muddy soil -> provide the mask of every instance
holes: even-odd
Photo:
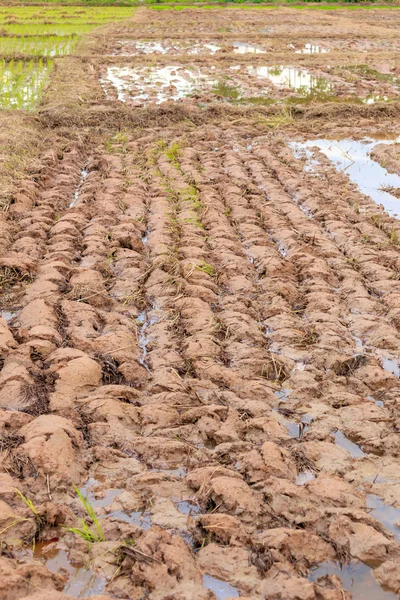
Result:
[[[134,19],[109,28],[109,40],[94,34],[86,46],[99,49],[80,64],[79,59],[60,59],[35,124],[45,146],[17,179],[0,221],[2,252],[0,256],[0,482],[0,598],[6,600],[94,599],[207,600],[241,598],[249,600],[392,600],[400,596],[400,411],[400,222],[396,215],[400,128],[398,114],[374,107],[350,107],[345,121],[316,98],[313,117],[298,119],[293,111],[226,114],[218,108],[231,105],[236,98],[217,98],[209,92],[156,105],[162,86],[149,76],[149,68],[168,68],[170,58],[158,50],[177,40],[178,76],[192,60],[177,34],[187,31],[201,48],[210,41],[201,31],[217,32],[211,44],[230,48],[227,59],[199,52],[194,61],[208,73],[240,63],[248,86],[250,68],[273,65],[267,54],[234,53],[232,42],[250,43],[246,36],[221,40],[223,26],[243,32],[265,27],[283,28],[289,39],[295,27],[312,29],[321,45],[324,26],[346,42],[358,12],[335,11],[334,15],[279,10],[139,11]],[[390,85],[394,96],[397,82],[374,79],[376,72],[352,70],[332,60],[332,53],[300,54],[288,47],[284,52],[312,71],[352,87]],[[107,68],[130,68],[149,80],[138,107],[104,82]],[[398,34],[383,10],[363,13],[358,37],[364,44]],[[158,37],[156,52],[136,52],[139,43]],[[394,74],[395,50],[384,48],[390,58],[379,73]],[[63,89],[68,110],[57,110],[56,92]],[[272,100],[290,93],[270,81]],[[144,119],[133,127],[127,117],[136,110]],[[121,40],[132,40],[126,46],[135,53],[123,57]],[[102,116],[115,109],[114,129]],[[75,98],[70,91],[71,72],[75,71]],[[85,111],[98,117],[89,127]],[[70,116],[75,107],[78,116],[71,127]]]

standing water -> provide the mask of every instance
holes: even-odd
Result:
[[[388,191],[391,188],[400,188],[400,175],[390,173],[376,161],[372,159],[371,153],[376,144],[391,144],[400,142],[400,137],[393,141],[387,140],[374,140],[369,138],[359,141],[348,139],[333,141],[324,139],[310,140],[303,143],[293,142],[289,144],[297,158],[301,157],[307,149],[317,148],[330,159],[337,170],[346,173],[352,182],[356,184],[361,192],[369,196],[378,204],[382,204],[387,212],[392,216],[396,216],[400,211],[400,200]],[[319,163],[314,158],[314,165],[307,163],[309,170],[315,171],[315,165]]]

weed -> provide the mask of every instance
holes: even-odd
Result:
[[[304,347],[312,345],[317,343],[319,339],[319,336],[314,327],[308,327],[310,328],[306,328],[302,331],[299,331],[300,337],[297,345],[301,347]]]
[[[31,511],[35,517],[36,518],[41,522],[42,520],[35,507],[31,499],[23,495],[21,491],[15,488],[15,492],[19,497]]]
[[[228,84],[226,80],[220,80],[213,86],[212,91],[217,95],[226,98],[233,99],[237,99],[240,97],[240,93],[238,89],[234,86]]]
[[[384,229],[384,226],[383,215],[381,214],[370,215],[370,221],[377,227],[382,230]]]
[[[179,158],[181,153],[181,147],[179,143],[178,142],[174,142],[164,150],[164,154],[173,165],[174,166],[178,169],[180,168]]]
[[[393,228],[389,236],[389,243],[393,245],[398,246],[399,244],[399,238],[397,230],[396,230]]]
[[[86,523],[85,519],[79,519],[81,526],[79,527],[65,527],[66,530],[77,535],[89,543],[89,547],[93,542],[105,541],[105,537],[97,516],[90,502],[85,498],[83,496],[79,489],[75,486],[76,493],[94,527],[95,531]]]
[[[258,121],[261,125],[265,125],[272,129],[278,129],[278,128],[293,124],[295,121],[291,110],[287,106],[280,111],[274,114],[269,117],[259,117]]]
[[[204,263],[197,265],[196,266],[197,269],[207,274],[212,277],[217,277],[218,273],[217,269],[210,264],[205,262]]]

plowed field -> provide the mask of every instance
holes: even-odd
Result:
[[[52,600],[73,598],[175,600],[245,599],[250,600],[390,600],[400,597],[400,221],[400,126],[398,106],[398,10],[215,9],[155,10],[139,8],[131,19],[95,31],[78,44],[74,57],[58,57],[37,112],[3,112],[2,194],[0,276],[0,460],[0,600]],[[308,73],[296,89],[278,67]],[[189,69],[205,72],[205,86],[187,87]],[[235,53],[231,41],[255,45],[266,53]],[[124,92],[118,93],[111,69],[124,69]],[[325,77],[331,87],[311,93],[313,77]],[[268,68],[283,81],[257,79],[257,73]],[[328,51],[299,53],[306,43]],[[150,72],[168,68],[170,81]]]

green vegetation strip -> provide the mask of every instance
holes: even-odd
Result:
[[[32,60],[30,61],[19,60],[3,61],[0,64],[0,83],[1,87],[0,100],[0,107],[3,109],[18,109],[33,110],[37,105],[42,91],[47,81],[49,74],[53,67],[53,61],[41,59],[37,61]]]

